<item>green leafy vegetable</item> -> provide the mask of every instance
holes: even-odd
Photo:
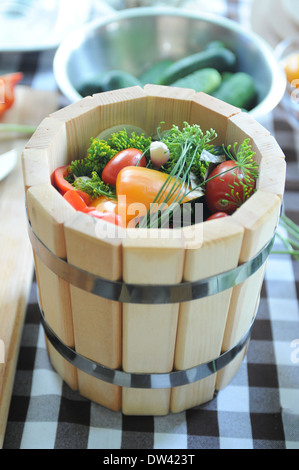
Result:
[[[125,128],[117,132],[113,133],[107,141],[108,145],[115,150],[120,151],[129,148],[135,148],[143,152],[148,151],[150,144],[152,140],[150,137],[146,137],[144,133],[138,135],[134,130],[130,135]]]
[[[84,158],[72,161],[68,168],[69,177],[67,179],[70,183],[74,183],[74,177],[87,176],[91,178],[93,173],[96,172],[99,178],[101,178],[103,169],[110,160],[119,152],[128,148],[136,148],[144,152],[148,151],[151,141],[151,137],[146,138],[144,134],[138,135],[134,132],[129,136],[125,128],[124,129],[114,133],[106,140],[95,138],[90,138],[90,145],[87,151],[87,156]]]
[[[224,150],[228,157],[230,159],[234,161],[236,165],[242,172],[244,176],[245,185],[250,186],[258,177],[258,169],[259,165],[254,159],[255,152],[252,149],[249,138],[247,138],[239,146],[236,141],[233,146],[234,154],[231,153],[231,145],[226,148],[226,150],[224,146]]]
[[[147,214],[138,226],[141,227],[163,227],[166,222],[168,224],[177,204],[181,204],[185,197],[204,183],[204,176],[209,163],[200,159],[203,148],[212,152],[213,146],[209,143],[214,140],[217,136],[216,132],[212,129],[204,134],[199,125],[190,125],[186,121],[182,130],[175,125],[162,136],[160,133],[160,128],[158,128],[158,135],[161,141],[167,145],[170,153],[169,160],[161,169],[169,174],[165,182],[156,196],[153,202],[153,208],[157,204],[163,205],[163,210],[152,213],[150,208]],[[200,183],[196,188],[189,190],[191,172],[199,176]],[[168,202],[172,199],[174,194],[178,194],[177,195],[168,207]],[[186,187],[182,194],[182,188]]]
[[[80,177],[76,178],[74,182],[73,181],[73,186],[78,189],[85,192],[93,199],[97,198],[101,196],[105,196],[116,199],[115,189],[111,187],[103,182],[97,173],[97,172],[93,171],[91,177],[92,178]]]
[[[84,158],[72,161],[68,168],[68,172],[70,176],[68,178],[69,182],[73,183],[74,177],[86,176],[91,177],[93,172],[96,172],[100,178],[105,166],[110,160],[118,151],[117,149],[113,149],[106,141],[97,139],[98,138],[91,138],[90,141],[90,146],[87,152],[87,156]]]
[[[216,130],[211,129],[204,134],[199,125],[191,125],[184,121],[184,128],[181,130],[175,125],[169,130],[164,133],[160,136],[160,140],[166,144],[169,150],[170,155],[168,161],[161,169],[167,173],[172,173],[177,163],[183,161],[183,167],[188,169],[198,178],[199,182],[203,182],[209,162],[201,160],[201,154],[204,149],[212,153],[214,146],[210,143],[217,138]],[[160,127],[157,132],[160,133]]]

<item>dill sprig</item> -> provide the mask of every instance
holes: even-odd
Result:
[[[158,128],[158,135],[163,142],[168,146],[170,154],[170,159],[171,163],[168,168],[168,176],[155,198],[145,217],[138,223],[137,227],[163,227],[169,221],[169,217],[182,202],[188,193],[196,190],[196,187],[189,191],[190,177],[195,161],[199,159],[201,153],[204,148],[209,149],[211,148],[210,142],[217,137],[216,132],[212,129],[204,134],[199,125],[190,125],[185,122],[182,131],[175,125],[161,137],[160,128]],[[161,170],[165,171],[166,164]],[[168,206],[169,200],[171,202]]]
[[[282,213],[279,220],[279,227],[285,231],[288,235],[282,235],[277,229],[276,234],[277,238],[281,241],[284,246],[285,250],[272,250],[272,254],[286,254],[294,257],[295,261],[299,261],[299,226],[283,213]]]
[[[138,134],[134,131],[128,135],[126,128],[123,129],[111,134],[111,135],[107,141],[107,144],[112,148],[119,151],[129,148],[135,148],[145,153],[148,151],[151,141],[151,137],[146,137],[144,133]]]
[[[181,131],[178,126],[174,125],[171,129],[161,134],[161,127],[158,127],[158,135],[161,141],[167,145],[170,156],[168,161],[161,169],[165,172],[170,174],[178,161],[182,158],[182,153],[183,147],[187,144],[185,148],[185,153],[183,158],[185,167],[190,166],[189,170],[196,176],[199,181],[203,181],[210,162],[201,159],[202,150],[213,152],[214,147],[211,142],[217,137],[215,130],[211,129],[204,133],[199,125],[195,124],[191,125],[185,122]]]
[[[68,176],[67,180],[71,183],[73,183],[76,176],[77,177],[86,176],[91,178],[93,171],[97,173],[99,177],[101,177],[103,169],[110,160],[119,151],[111,147],[106,141],[95,138],[90,138],[90,145],[87,151],[87,154],[85,158],[79,159],[72,161],[68,167]]]
[[[180,149],[180,153],[179,157],[171,170],[167,179],[157,195],[153,203],[154,205],[162,201],[166,208],[157,212],[157,205],[154,209],[154,215],[149,208],[146,218],[145,217],[139,226],[144,226],[151,227],[153,219],[156,226],[163,227],[169,219],[169,215],[176,209],[177,204],[181,204],[191,193],[205,186],[207,182],[228,172],[238,169],[240,176],[235,184],[230,186],[231,193],[226,196],[235,201],[236,206],[240,206],[253,192],[252,188],[258,176],[258,164],[253,158],[255,153],[249,143],[250,139],[245,139],[240,146],[237,142],[233,146],[234,154],[231,153],[231,145],[224,150],[228,158],[234,161],[235,165],[219,174],[205,179],[201,181],[193,188],[189,189],[190,176],[199,152],[202,152],[203,148],[210,147],[210,142],[216,135],[215,131],[211,130],[204,135],[198,125],[190,126],[185,122],[186,133],[181,134],[181,139],[177,138],[177,128],[175,128],[174,137],[174,143],[177,150]],[[244,195],[241,200],[237,186],[242,185]],[[167,204],[171,199],[174,194],[177,195],[169,206]],[[175,180],[170,191],[167,190],[169,186],[174,179]]]
[[[239,170],[237,174],[237,180],[235,180],[233,184],[229,184],[230,192],[226,194],[230,203],[234,204],[238,207],[244,203],[253,193],[252,189],[254,186],[259,174],[258,171],[258,164],[254,159],[255,153],[249,143],[251,139],[247,138],[239,145],[236,141],[233,146],[230,145],[226,148],[224,147],[225,153],[229,159],[233,160],[236,166]],[[232,146],[233,148],[233,154],[231,151]],[[242,191],[239,190],[241,186]]]

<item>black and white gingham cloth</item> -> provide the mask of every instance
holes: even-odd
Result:
[[[34,278],[32,286],[25,322],[3,449],[145,449],[158,451],[162,449],[184,450],[207,449],[299,449],[299,263],[286,255],[271,254],[269,258],[258,311],[247,355],[239,371],[231,383],[208,404],[183,412],[162,417],[124,416],[89,401],[70,390],[51,366],[48,359],[36,296],[36,283]],[[279,106],[270,117],[267,124],[285,153],[288,167],[284,208],[287,215],[299,224],[299,136],[288,124],[283,110]],[[56,89],[52,71],[53,50],[23,54],[0,55],[0,70],[14,66],[25,73],[25,82],[37,88]],[[239,20],[248,1],[223,1],[223,15]],[[281,247],[277,239],[274,249]]]

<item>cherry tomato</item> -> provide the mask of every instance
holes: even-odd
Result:
[[[52,184],[57,188],[62,195],[64,195],[67,191],[72,190],[77,192],[85,202],[87,206],[91,201],[90,196],[86,193],[82,191],[76,189],[64,178],[68,175],[67,171],[68,165],[64,166],[58,167],[53,173],[51,177]]]
[[[23,79],[23,74],[20,72],[16,72],[12,73],[5,74],[0,76],[0,114],[4,113],[8,109],[13,105],[15,98],[15,87],[17,83]]]
[[[71,189],[65,192],[64,196],[63,196],[65,200],[66,200],[71,204],[74,209],[81,211],[85,210],[85,209],[87,206],[83,199],[82,198],[78,193],[78,192],[74,190],[74,188]]]
[[[139,167],[146,167],[146,159],[140,150],[133,148],[129,148],[121,151],[114,156],[106,165],[103,170],[102,175],[102,179],[105,184],[116,185],[117,176],[121,169],[128,166],[137,166],[137,162]]]
[[[229,160],[218,165],[210,174],[209,178],[214,178],[206,182],[206,192],[205,194],[207,206],[211,213],[220,211],[229,214],[233,213],[253,192],[255,184],[253,178],[251,183],[245,183],[244,176],[240,168],[236,168],[236,162]]]
[[[207,218],[206,220],[209,220],[221,218],[229,216],[230,215],[225,212],[217,211],[219,212],[216,212]]]

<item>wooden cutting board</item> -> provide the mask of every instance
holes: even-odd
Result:
[[[3,444],[16,368],[27,303],[33,276],[34,268],[32,251],[27,232],[27,223],[25,209],[25,196],[24,192],[21,159],[21,153],[30,136],[21,136],[16,134],[0,133],[0,155],[12,149],[16,149],[18,153],[18,161],[12,172],[0,182],[0,449]],[[16,99],[12,108],[4,114],[0,122],[23,124],[36,126],[49,114],[58,108],[58,94],[53,92],[37,90],[24,86],[17,86],[16,91]]]

